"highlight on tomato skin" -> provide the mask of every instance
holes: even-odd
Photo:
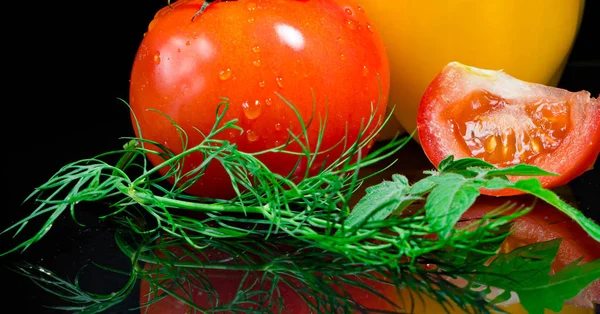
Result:
[[[130,103],[133,113],[132,122],[136,135],[164,145],[176,154],[182,152],[180,135],[166,115],[187,133],[190,147],[200,143],[203,137],[197,129],[207,135],[214,124],[216,107],[226,97],[230,105],[223,121],[237,120],[244,132],[227,131],[216,138],[235,143],[240,151],[249,153],[263,151],[277,147],[289,140],[289,130],[299,136],[302,129],[299,119],[282,97],[296,108],[305,124],[313,117],[313,122],[307,129],[309,145],[314,152],[320,132],[319,119],[326,123],[319,150],[328,152],[319,156],[314,164],[316,172],[324,162],[336,160],[344,148],[339,144],[346,136],[347,143],[354,143],[370,117],[375,118],[365,133],[369,134],[384,121],[390,82],[389,65],[384,44],[376,28],[371,26],[369,17],[351,0],[296,1],[246,0],[213,2],[204,12],[191,20],[205,0],[179,0],[157,12],[139,46],[132,68],[130,82]],[[228,199],[235,196],[230,177],[215,161],[186,192],[199,196]],[[298,163],[298,155],[267,153],[259,157],[271,171],[287,176]],[[202,164],[202,154],[192,154],[186,158],[182,171],[187,172]],[[154,165],[164,161],[158,155],[149,155]],[[301,146],[294,143],[285,148],[300,153]]]
[[[591,238],[577,223],[556,208],[530,195],[521,195],[505,197],[481,196],[461,218],[459,225],[466,225],[475,220],[479,220],[484,216],[499,207],[508,203],[514,204],[515,208],[534,206],[530,212],[516,219],[510,236],[506,239],[501,248],[501,252],[508,252],[525,245],[553,240],[558,238],[562,239],[555,259],[552,263],[552,272],[559,271],[569,264],[579,259],[584,263],[600,259],[600,243]],[[593,308],[595,304],[600,304],[600,279],[591,284],[575,298],[566,303],[583,308]]]
[[[591,96],[587,91],[572,92],[560,88],[522,81],[500,70],[481,69],[456,62],[451,62],[445,66],[428,87],[421,100],[417,122],[419,138],[423,149],[429,160],[436,166],[447,156],[452,155],[456,158],[471,157],[480,158],[501,168],[521,163],[534,165],[559,175],[538,177],[544,188],[552,189],[566,184],[592,167],[600,152],[600,100]],[[511,189],[481,191],[489,195],[516,195],[524,193]],[[523,177],[510,177],[515,180]]]

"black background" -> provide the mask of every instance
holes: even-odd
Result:
[[[129,74],[135,53],[149,22],[157,10],[166,4],[167,0],[129,0],[125,1],[75,1],[67,2],[45,1],[34,4],[18,4],[4,5],[5,18],[14,15],[15,21],[4,27],[2,43],[3,65],[3,129],[4,197],[0,222],[0,231],[32,210],[31,204],[20,205],[30,192],[66,163],[118,148],[123,142],[118,138],[133,135],[127,108],[118,98],[127,100]],[[78,269],[91,259],[100,264],[125,269],[129,262],[120,256],[114,244],[112,230],[106,226],[91,219],[83,212],[81,218],[89,224],[86,228],[78,228],[68,216],[59,219],[49,234],[24,254],[15,254],[0,258],[0,265],[10,265],[14,261],[25,260],[42,265],[72,280]],[[597,22],[600,12],[600,1],[592,0],[587,2],[583,23],[568,64],[559,86],[572,90],[588,90],[594,95],[600,94],[600,53],[597,47],[600,29]],[[57,304],[57,300],[21,277],[1,268],[4,291],[0,293],[0,300],[22,313],[51,313],[41,306]],[[599,171],[595,170],[586,174],[572,183],[583,210],[598,219],[600,214],[596,199],[600,193]],[[83,272],[84,286],[95,292],[109,292],[125,283],[126,278],[107,274],[99,271]],[[126,302],[112,309],[109,313],[127,313],[127,309],[136,306],[137,294],[133,293]],[[0,249],[4,250],[12,244],[8,235],[0,237]],[[25,10],[24,5],[33,5]]]

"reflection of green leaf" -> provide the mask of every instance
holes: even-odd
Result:
[[[593,282],[600,279],[600,259],[579,265],[577,260],[552,276],[549,276],[538,282],[532,283],[527,288],[521,289],[518,293],[520,297],[522,305],[531,313],[543,313],[543,307],[558,312],[562,309],[564,302],[574,297],[583,289]]]
[[[600,259],[584,264],[578,265],[579,261],[575,261],[554,275],[550,277],[551,263],[558,251],[562,239],[556,239],[546,242],[541,242],[518,248],[508,253],[500,254],[487,266],[481,266],[476,269],[476,274],[472,278],[473,282],[503,289],[504,293],[497,297],[496,302],[507,300],[511,291],[518,295],[521,303],[528,312],[534,314],[538,313],[543,314],[546,308],[556,312],[560,311],[565,301],[574,297],[583,289],[596,280],[600,279]]]
[[[489,283],[496,287],[510,290],[518,287],[523,286],[523,282],[528,282],[530,278],[538,276],[547,276],[551,269],[550,265],[556,254],[560,245],[561,239],[546,242],[542,242],[518,248],[508,253],[500,254],[487,266],[481,266],[476,269],[477,275],[474,281]]]

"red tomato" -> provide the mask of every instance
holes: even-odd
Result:
[[[244,0],[215,2],[192,21],[194,15],[203,4],[204,0],[180,0],[160,10],[150,24],[133,63],[130,85],[130,104],[142,131],[141,136],[165,145],[176,153],[181,152],[181,140],[170,120],[150,108],[166,114],[187,132],[190,146],[199,144],[203,137],[194,127],[207,134],[215,122],[216,108],[223,97],[231,102],[224,121],[238,119],[244,134],[231,130],[216,138],[235,142],[241,152],[257,152],[284,144],[288,136],[288,129],[300,136],[301,126],[294,112],[278,95],[293,103],[306,123],[313,114],[314,121],[307,130],[311,148],[315,148],[319,132],[319,119],[327,118],[320,151],[335,147],[318,158],[313,168],[317,171],[325,159],[332,162],[342,153],[343,145],[338,145],[345,137],[348,143],[354,143],[360,130],[373,114],[376,121],[369,126],[368,134],[383,119],[389,91],[389,65],[383,42],[363,10],[352,0],[297,1],[293,0]],[[220,165],[212,163],[202,178],[186,191],[192,194],[204,196],[226,198],[234,195],[230,179]],[[291,172],[299,157],[287,154],[271,153],[259,158],[273,171],[285,175]],[[184,172],[198,167],[204,159],[197,153],[186,158]],[[150,158],[155,165],[163,160],[153,154]],[[289,146],[287,150],[300,151],[298,144]],[[304,173],[305,162],[297,173]],[[140,135],[134,121],[136,136]]]
[[[432,82],[422,97],[417,121],[419,138],[425,153],[434,166],[451,154],[456,158],[471,157],[481,158],[502,168],[520,163],[530,164],[561,175],[538,177],[545,188],[562,186],[591,168],[600,151],[600,101],[585,91],[571,92],[563,89],[526,82],[515,78],[501,71],[485,70],[453,62],[445,67]],[[521,194],[522,192],[506,189],[482,192],[492,195],[502,195]]]
[[[551,265],[554,272],[559,271],[569,264],[581,258],[583,263],[592,261],[600,258],[600,243],[591,238],[577,223],[554,207],[540,200],[535,201],[533,196],[528,195],[508,197],[482,197],[463,215],[461,224],[466,224],[473,220],[482,218],[486,214],[508,202],[514,203],[516,207],[536,205],[529,213],[516,219],[512,234],[506,239],[502,249],[506,252],[525,245],[561,238],[562,240],[556,258]],[[570,302],[575,305],[589,308],[596,304],[600,304],[600,279],[591,284],[576,298]]]

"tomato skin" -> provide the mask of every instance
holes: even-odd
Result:
[[[327,117],[325,134],[320,147],[321,151],[331,148],[345,137],[348,126],[348,143],[354,142],[362,124],[373,114],[376,122],[371,125],[370,131],[384,115],[389,91],[389,65],[384,45],[376,29],[370,25],[368,18],[352,0],[297,1],[287,0],[244,0],[212,3],[200,16],[190,20],[205,1],[199,0],[181,0],[157,13],[142,41],[132,67],[130,90],[130,102],[135,133],[139,137],[135,119],[139,125],[142,137],[164,144],[176,153],[181,152],[181,140],[171,122],[153,109],[168,115],[189,135],[189,146],[198,145],[203,138],[193,127],[207,134],[214,124],[217,106],[224,96],[230,103],[224,122],[239,118],[238,125],[244,129],[244,133],[229,131],[216,137],[235,143],[242,152],[256,152],[282,145],[288,138],[288,128],[298,135],[301,130],[300,122],[292,110],[278,95],[294,104],[305,123],[314,113],[314,120],[308,131],[309,146],[315,147],[319,129],[319,119]],[[220,166],[213,162],[200,180],[186,191],[196,195],[224,198],[233,197],[232,182]],[[296,155],[266,154],[260,158],[273,172],[288,174],[299,159]],[[342,144],[321,156],[316,163],[316,170],[324,160],[334,160],[341,154]],[[187,158],[184,171],[200,165],[203,159],[199,154]],[[162,161],[156,156],[149,156],[155,165]],[[289,150],[300,151],[299,145],[290,145]]]
[[[467,224],[471,221],[480,219],[485,215],[497,208],[508,203],[515,205],[515,208],[534,206],[530,212],[516,219],[512,231],[505,244],[505,248],[509,251],[524,245],[553,240],[558,238],[562,239],[557,255],[552,264],[552,270],[555,272],[559,271],[569,264],[581,258],[581,263],[591,262],[600,258],[600,243],[591,238],[576,222],[554,207],[530,195],[520,195],[507,197],[482,196],[476,202],[461,218],[460,224]],[[589,309],[594,304],[600,304],[600,279],[591,284],[576,298],[568,303]]]
[[[524,163],[535,165],[545,170],[559,174],[558,176],[537,176],[544,188],[552,189],[566,184],[592,167],[600,152],[600,100],[591,97],[587,91],[572,92],[559,88],[521,81],[501,71],[488,70],[471,67],[456,62],[452,62],[444,67],[428,87],[421,100],[417,122],[418,134],[423,149],[429,160],[436,166],[449,155],[454,155],[455,159],[474,156],[453,135],[451,121],[442,115],[444,111],[469,110],[471,104],[460,103],[470,93],[480,91],[488,91],[497,96],[519,101],[545,100],[566,101],[571,105],[569,119],[570,127],[559,146],[549,153],[543,153]],[[523,192],[512,189],[484,190],[481,192],[488,195],[502,196],[523,194]],[[498,123],[494,126],[500,129],[509,127]],[[525,177],[511,177],[512,181]]]

